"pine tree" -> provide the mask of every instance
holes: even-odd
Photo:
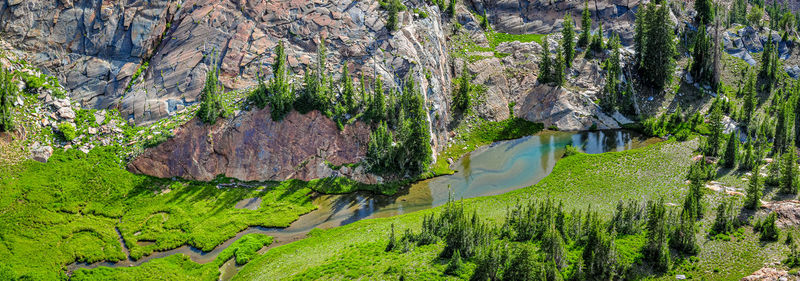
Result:
[[[399,0],[389,0],[388,9],[388,17],[386,26],[390,31],[394,31],[397,30],[398,26],[398,14],[400,10],[400,5]]]
[[[451,0],[447,11],[451,18],[455,17],[456,13],[456,8],[457,0]]]
[[[655,2],[650,2],[644,12],[646,22],[641,31],[643,37],[635,40],[644,45],[640,49],[641,54],[635,56],[640,60],[641,66],[639,70],[641,75],[645,82],[650,84],[654,88],[661,89],[671,81],[675,65],[674,56],[676,51],[675,46],[673,28],[674,24],[669,17],[670,13],[667,5],[656,6]]]
[[[342,69],[342,75],[340,79],[340,84],[342,88],[339,101],[341,105],[347,113],[354,114],[357,109],[357,105],[355,97],[355,88],[351,77],[348,68],[347,63],[344,63]]]
[[[666,212],[664,205],[664,200],[662,197],[658,202],[648,201],[648,212],[646,225],[647,233],[647,241],[643,249],[643,254],[646,261],[651,264],[656,271],[661,272],[666,272],[670,266],[670,255],[669,250],[666,245],[667,241]]]
[[[745,200],[744,207],[749,209],[754,210],[758,209],[761,205],[760,201],[763,194],[762,189],[762,185],[760,177],[760,170],[758,166],[753,168],[751,177],[746,192],[747,192]]]
[[[781,186],[783,168],[781,163],[783,158],[779,154],[775,154],[772,162],[768,166],[768,175],[765,180],[765,184],[771,186],[777,186],[775,187]]]
[[[695,233],[695,219],[692,215],[691,212],[684,209],[681,213],[679,224],[675,229],[669,241],[670,247],[686,255],[693,255],[697,253],[699,248],[696,242]]]
[[[556,266],[560,269],[566,267],[566,251],[564,245],[564,241],[559,231],[556,230],[554,226],[550,224],[542,239],[541,249],[545,254],[547,260],[551,260],[555,262]]]
[[[706,25],[712,22],[714,18],[714,4],[709,0],[696,0],[694,6],[694,8],[697,13],[695,20],[701,24]]]
[[[387,109],[386,102],[384,94],[383,83],[379,76],[375,81],[374,89],[373,93],[372,98],[369,99],[368,115],[371,121],[377,123],[381,122],[386,120],[386,113]]]
[[[603,31],[602,22],[601,22],[597,24],[599,25],[598,32],[592,37],[592,41],[590,45],[590,49],[594,52],[600,52],[604,49],[603,36]]]
[[[406,79],[403,94],[403,113],[405,120],[402,121],[401,135],[402,141],[402,149],[406,155],[397,159],[404,159],[405,163],[397,166],[404,168],[411,175],[418,175],[427,170],[432,159],[432,152],[430,144],[431,139],[429,122],[427,112],[425,109],[424,99],[415,84],[410,74]]]
[[[446,274],[457,276],[464,266],[461,256],[460,251],[458,250],[457,249],[451,258],[445,271]]]
[[[722,139],[723,129],[721,104],[718,102],[714,102],[712,105],[711,111],[709,119],[709,127],[711,134],[708,140],[708,155],[713,156],[717,156]]]
[[[223,87],[219,80],[219,70],[216,59],[216,55],[211,55],[211,63],[208,71],[206,75],[206,79],[204,87],[201,93],[201,103],[197,113],[198,116],[201,121],[208,124],[215,124],[217,119],[224,116],[225,110],[220,97]]]
[[[725,234],[731,232],[733,229],[733,225],[731,220],[729,216],[732,215],[732,203],[728,203],[727,201],[723,201],[717,208],[716,216],[710,232],[712,236],[719,234]]]
[[[745,116],[744,116],[743,124],[749,128],[751,123],[753,119],[753,115],[756,110],[756,105],[757,101],[756,96],[755,75],[751,73],[745,85],[744,90],[745,97],[744,98],[744,104],[742,109]]]
[[[0,67],[0,132],[12,131],[14,127],[14,121],[12,109],[13,104],[13,100],[17,92],[17,86],[12,81],[12,72],[1,66]]]
[[[734,168],[737,164],[738,155],[739,151],[739,141],[736,133],[732,133],[729,138],[726,147],[726,149],[723,160],[723,163],[726,168]]]
[[[693,59],[691,69],[691,73],[697,81],[708,84],[713,84],[713,64],[711,40],[707,33],[705,24],[701,24],[695,38],[693,53]],[[708,0],[697,0],[696,3],[698,2],[707,1]]]
[[[760,227],[761,233],[760,240],[765,241],[777,241],[780,235],[780,231],[775,223],[776,219],[776,213],[771,212],[763,222]]]
[[[541,59],[539,65],[539,74],[538,78],[539,83],[546,84],[551,82],[552,75],[553,69],[552,71],[553,66],[550,57],[550,50],[547,36],[543,38]]]
[[[294,97],[293,88],[289,80],[289,76],[288,61],[283,41],[280,41],[275,51],[276,55],[275,61],[272,66],[273,72],[273,77],[267,87],[268,97],[267,99],[270,106],[271,116],[273,120],[277,121],[282,119],[286,114],[292,110],[292,106],[294,102]]]
[[[557,86],[560,87],[564,85],[565,79],[565,59],[561,52],[558,52],[556,58],[555,63],[553,69],[552,77],[551,81]]]
[[[533,254],[529,247],[523,247],[517,255],[511,261],[503,276],[503,280],[517,280],[521,281],[526,280],[538,280],[544,272],[543,268],[535,262]]]
[[[744,159],[742,161],[742,168],[748,170],[752,169],[753,167],[757,166],[756,161],[757,158],[756,153],[753,146],[752,140],[748,137],[747,143],[746,146]]]
[[[636,14],[635,24],[634,29],[634,65],[635,69],[643,69],[643,58],[645,50],[645,35],[647,31],[647,21],[649,17],[651,5],[641,4],[639,6],[639,10]]]
[[[458,86],[455,90],[455,93],[453,99],[453,105],[455,109],[461,112],[466,113],[471,106],[471,100],[470,96],[471,90],[470,79],[471,81],[471,76],[465,64],[462,69],[462,75],[458,79]]]
[[[577,47],[585,48],[589,45],[589,41],[591,36],[591,30],[592,24],[591,15],[589,11],[588,5],[588,1],[589,0],[585,1],[585,6],[582,13],[582,17],[581,24],[582,32],[578,40]]]
[[[780,192],[788,194],[798,194],[798,181],[797,177],[798,171],[797,157],[796,150],[792,143],[784,154],[782,161],[783,161],[781,177],[782,178],[780,183],[781,185]]]
[[[575,45],[574,40],[575,34],[573,22],[572,18],[569,14],[565,14],[562,24],[563,28],[561,34],[562,32],[562,49],[565,69],[571,68],[573,60],[575,56]]]

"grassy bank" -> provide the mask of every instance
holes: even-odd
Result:
[[[18,165],[0,167],[0,226],[0,268],[17,277],[29,277],[35,280],[51,280],[65,277],[65,265],[75,262],[118,261],[126,258],[114,227],[119,229],[134,260],[154,251],[174,248],[186,244],[209,250],[249,226],[259,225],[270,227],[287,226],[301,215],[315,209],[308,195],[312,190],[304,183],[289,182],[256,188],[217,188],[216,183],[206,183],[166,180],[131,174],[123,168],[114,148],[93,149],[88,155],[76,150],[55,153],[46,164],[28,160]],[[238,209],[234,205],[241,200],[260,196],[262,202],[258,210]]]
[[[462,126],[455,130],[456,135],[452,143],[446,148],[438,153],[436,162],[431,169],[432,173],[436,175],[451,174],[455,172],[449,168],[449,164],[448,159],[455,161],[464,155],[476,149],[481,146],[490,144],[497,141],[515,139],[535,134],[543,129],[543,124],[530,122],[520,118],[513,118],[502,121],[494,122],[482,120],[470,127]]]
[[[565,210],[593,208],[600,211],[601,216],[610,216],[617,201],[626,199],[645,200],[664,196],[670,211],[679,211],[681,201],[687,190],[685,177],[696,141],[680,143],[669,141],[640,149],[596,155],[581,154],[561,159],[550,175],[534,186],[501,195],[462,200],[469,213],[476,210],[481,217],[496,225],[502,224],[507,208],[525,200],[550,198],[563,201]],[[435,280],[458,279],[442,273],[448,264],[437,256],[444,247],[443,243],[417,247],[406,253],[383,251],[388,242],[388,234],[392,225],[399,231],[408,228],[418,231],[424,216],[433,212],[439,212],[441,208],[427,210],[389,218],[364,220],[341,227],[316,232],[307,239],[272,249],[243,268],[235,280],[272,280],[318,278],[337,280],[356,278],[394,280],[402,276],[410,280]],[[764,243],[746,226],[743,233],[729,241],[707,239],[706,235],[714,219],[713,210],[718,202],[731,196],[708,193],[705,197],[707,214],[698,225],[697,239],[701,249],[696,258],[687,258],[674,255],[675,264],[669,272],[651,277],[653,279],[673,280],[678,273],[702,280],[736,280],[760,268],[767,262],[778,261],[789,252],[783,243]],[[618,236],[615,242],[622,261],[631,264],[639,262],[646,237],[642,234],[630,236]],[[580,254],[568,248],[572,259]]]

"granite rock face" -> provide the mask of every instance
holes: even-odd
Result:
[[[241,89],[255,84],[258,69],[263,68],[269,77],[274,48],[281,39],[287,43],[287,54],[294,74],[301,74],[306,66],[316,62],[317,43],[322,36],[327,39],[329,72],[337,73],[343,63],[348,63],[353,76],[383,77],[388,87],[395,87],[410,72],[421,87],[426,99],[432,121],[437,114],[441,119],[434,123],[434,135],[445,135],[450,78],[445,35],[439,9],[420,0],[404,1],[408,9],[399,13],[399,30],[390,33],[385,27],[387,13],[377,1],[287,0],[266,1],[258,0],[169,1],[165,0],[138,1],[134,0],[114,1],[102,0],[44,1],[38,0],[24,1],[0,0],[0,30],[7,41],[29,54],[27,60],[51,74],[58,76],[73,98],[85,107],[98,108],[119,108],[126,118],[133,118],[137,124],[147,124],[171,114],[179,108],[197,102],[212,58],[216,54],[222,81],[228,89]],[[133,84],[130,80],[145,61],[150,64]],[[415,8],[429,15],[423,18],[414,13]]]
[[[334,172],[327,163],[336,166],[348,163],[356,163],[365,157],[370,132],[368,126],[360,122],[345,126],[341,132],[337,127],[336,123],[316,110],[304,115],[294,111],[290,113],[280,122],[272,121],[268,107],[261,110],[246,111],[235,117],[218,121],[215,125],[206,125],[195,118],[178,129],[174,137],[154,148],[149,149],[129,163],[128,169],[133,172],[146,174],[164,178],[173,177],[204,181],[213,180],[218,174],[246,181],[256,180],[260,181],[296,179],[307,180],[328,177]],[[361,179],[365,182],[374,182],[374,179]]]

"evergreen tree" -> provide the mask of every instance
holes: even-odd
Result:
[[[697,81],[708,84],[713,85],[713,58],[711,40],[707,33],[705,24],[701,24],[695,38],[693,53],[693,60],[690,72]],[[696,3],[699,2],[708,1],[709,0],[697,0]]]
[[[386,99],[384,95],[383,82],[379,76],[375,81],[374,89],[373,93],[372,98],[369,99],[369,106],[367,110],[369,118],[373,122],[377,123],[386,120],[386,112],[387,110]]]
[[[344,108],[346,112],[350,114],[354,114],[358,108],[355,97],[355,89],[353,85],[353,82],[348,69],[347,63],[344,63],[342,69],[342,75],[340,79],[340,84],[342,88],[340,93],[339,100],[340,105]]]
[[[398,29],[398,13],[403,9],[400,7],[404,7],[399,0],[388,0],[388,5],[387,9],[388,15],[386,27],[391,31],[394,31]]]
[[[708,140],[708,155],[713,156],[717,156],[722,139],[723,129],[722,116],[723,118],[721,104],[718,102],[714,102],[712,105],[708,126],[711,133]]]
[[[471,100],[470,96],[471,90],[470,79],[471,81],[471,76],[465,64],[462,68],[462,75],[458,79],[458,85],[455,91],[453,99],[453,105],[455,109],[463,113],[467,112],[471,106]]]
[[[716,216],[710,232],[712,236],[719,234],[725,234],[733,231],[733,223],[730,217],[732,215],[732,203],[728,203],[727,201],[723,201],[717,208]]]
[[[590,49],[594,52],[600,52],[604,49],[603,36],[604,32],[603,34],[602,22],[598,23],[598,27],[599,25],[598,32],[592,37],[592,41],[590,45]]]
[[[751,73],[745,85],[744,90],[745,97],[744,98],[744,104],[742,109],[744,114],[743,124],[749,128],[751,123],[753,119],[753,115],[756,110],[757,103],[756,94],[756,89],[755,76]]]
[[[534,261],[533,252],[527,247],[523,247],[517,255],[512,259],[510,264],[504,273],[503,280],[525,281],[530,280],[539,280],[543,279],[544,272],[543,268]]]
[[[447,11],[451,18],[454,18],[456,14],[456,8],[457,0],[451,0]]]
[[[706,25],[710,23],[714,20],[714,5],[711,0],[695,0],[694,8],[697,13],[695,20],[702,25]]]
[[[777,186],[775,187],[781,186],[781,182],[783,178],[782,174],[783,170],[781,160],[783,159],[779,154],[775,154],[772,162],[768,166],[768,175],[765,181],[765,184],[771,186]]]
[[[551,81],[557,86],[560,87],[564,85],[565,79],[565,61],[562,52],[558,52],[556,58],[555,63],[553,68],[552,77]]]
[[[649,7],[651,6],[644,4],[639,5],[639,10],[636,14],[635,24],[634,29],[634,69],[643,69],[643,57],[645,50],[645,34],[647,31],[647,21],[649,17],[650,10]]]
[[[685,208],[681,213],[679,224],[675,229],[669,241],[670,247],[686,255],[693,255],[697,253],[699,248],[696,242],[695,233],[695,217],[692,216],[691,212]]]
[[[653,269],[659,272],[666,272],[669,268],[671,263],[669,250],[666,245],[667,245],[666,211],[662,197],[658,202],[648,201],[648,212],[646,225],[647,235],[647,241],[643,249],[644,260],[652,265]]]
[[[445,271],[446,274],[457,276],[464,266],[461,256],[460,251],[458,250],[457,249],[451,258]]]
[[[642,37],[637,40],[642,45],[641,54],[636,56],[640,60],[641,66],[639,70],[643,80],[654,88],[661,89],[671,81],[675,65],[674,56],[675,52],[675,46],[673,28],[674,24],[671,20],[668,5],[664,5],[656,6],[655,2],[650,2],[644,10],[639,13],[644,13],[646,22],[640,32],[643,32]]]
[[[782,161],[783,161],[781,177],[782,178],[780,183],[781,185],[780,192],[788,194],[798,194],[798,178],[797,180],[798,169],[796,149],[795,149],[794,145],[790,145],[786,153],[784,153]]]
[[[793,122],[794,120],[794,105],[788,103],[784,103],[779,106],[778,117],[777,123],[775,128],[774,141],[774,149],[779,152],[785,152],[790,144],[793,140],[794,134],[793,130],[794,126]]]
[[[744,205],[745,208],[753,210],[756,210],[760,207],[761,203],[760,201],[763,194],[762,191],[762,185],[760,177],[760,170],[758,166],[753,168],[751,177],[746,192],[747,192]]]
[[[366,160],[370,171],[380,174],[391,172],[394,168],[395,160],[394,158],[395,152],[392,145],[394,137],[387,127],[385,122],[381,122],[375,131],[371,133],[367,151]]]
[[[754,152],[754,147],[751,139],[748,137],[747,143],[746,146],[744,159],[743,159],[741,164],[743,169],[749,170],[758,165],[756,164],[757,158],[755,150]]]
[[[423,98],[415,84],[410,74],[406,80],[403,95],[403,106],[404,118],[401,129],[402,147],[402,151],[406,154],[396,159],[401,159],[405,162],[397,166],[402,167],[411,175],[418,175],[427,170],[432,158],[432,152],[430,144],[431,138],[428,117]]]
[[[541,249],[545,254],[547,260],[551,260],[555,262],[556,266],[560,269],[566,267],[566,251],[564,245],[564,241],[559,231],[556,230],[554,226],[550,224],[542,239]]]
[[[780,235],[780,231],[777,226],[775,222],[776,218],[776,214],[772,211],[763,222],[760,227],[761,233],[760,240],[765,241],[777,241]]]
[[[702,189],[704,184],[702,180],[698,178],[690,179],[691,183],[689,187],[689,193],[688,193],[683,206],[684,209],[683,212],[688,212],[691,217],[698,219],[703,217],[703,196]]]
[[[207,124],[215,124],[218,117],[224,117],[225,111],[221,98],[223,87],[219,80],[219,70],[216,59],[216,55],[211,55],[211,61],[208,72],[206,74],[206,79],[204,87],[201,93],[201,103],[197,113],[197,115],[201,121]]]
[[[273,73],[273,77],[267,87],[268,96],[267,97],[268,104],[270,105],[271,116],[273,120],[277,121],[282,119],[287,113],[291,111],[294,98],[293,88],[289,80],[289,70],[287,65],[288,61],[283,41],[280,41],[275,51],[276,55],[275,61],[272,66]]]
[[[572,18],[569,14],[565,14],[562,24],[563,28],[561,34],[562,32],[562,41],[561,43],[563,55],[563,62],[566,69],[571,68],[573,60],[575,56],[575,45],[574,41],[575,37],[575,32],[573,23]]]
[[[12,131],[14,127],[14,121],[12,109],[13,104],[13,100],[17,92],[17,86],[12,81],[13,76],[11,72],[0,65],[0,132]]]
[[[723,160],[724,167],[729,168],[734,168],[737,164],[738,155],[739,151],[739,141],[736,133],[732,133],[729,138],[726,146],[726,150],[724,155]]]
[[[538,78],[539,83],[546,84],[551,82],[553,71],[553,65],[550,58],[550,50],[547,36],[543,38],[541,59],[539,65],[539,74]]]
[[[589,0],[585,1],[585,6],[582,13],[582,17],[581,24],[582,32],[578,40],[577,47],[585,48],[589,45],[589,41],[591,37],[591,30],[592,24],[591,15],[589,11],[588,5],[588,1]]]

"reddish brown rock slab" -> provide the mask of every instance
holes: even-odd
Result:
[[[798,276],[791,275],[785,270],[768,267],[764,267],[753,273],[752,274],[741,279],[743,281],[779,281],[794,280],[798,280]]]
[[[229,119],[219,120],[215,125],[206,125],[195,118],[178,129],[175,136],[162,144],[149,149],[129,163],[128,169],[133,172],[164,178],[173,177],[204,181],[213,180],[218,174],[247,181],[285,180],[290,179],[310,180],[329,176],[332,171],[325,162],[335,165],[359,162],[365,157],[370,132],[367,125],[359,122],[346,126],[340,132],[335,122],[317,111],[301,114],[295,111],[290,113],[280,122],[271,121],[269,108],[249,111]]]
[[[762,204],[762,207],[772,212],[775,212],[777,217],[777,226],[782,227],[800,225],[800,201],[796,200],[784,200],[786,201],[767,202]]]

